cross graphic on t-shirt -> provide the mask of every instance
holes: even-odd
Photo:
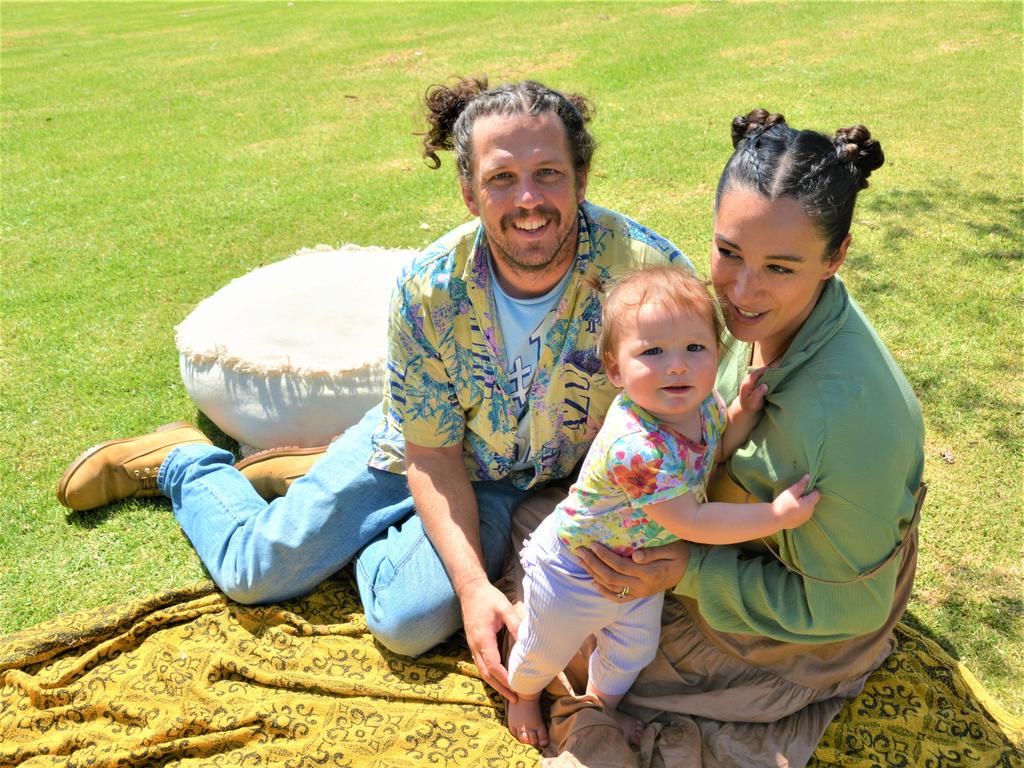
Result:
[[[526,356],[520,355],[516,356],[507,374],[512,396],[516,405],[517,410],[521,415],[527,406],[529,389],[532,385],[535,368],[539,361],[542,338],[541,334],[535,333],[528,337],[526,347],[523,351]]]
[[[528,392],[533,376],[533,365],[525,362],[521,356],[517,356],[511,368],[507,373],[517,411],[521,412],[527,401]]]

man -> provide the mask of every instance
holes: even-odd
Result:
[[[58,499],[73,509],[88,509],[128,497],[163,493],[171,498],[176,517],[215,581],[232,598],[245,603],[273,602],[308,592],[355,557],[356,577],[370,630],[387,648],[417,656],[464,625],[469,646],[486,682],[513,700],[495,638],[503,626],[514,633],[519,620],[509,601],[492,583],[502,571],[514,507],[549,482],[569,476],[594,437],[615,391],[602,372],[595,347],[600,333],[600,283],[637,265],[685,259],[672,244],[622,216],[584,202],[594,142],[586,128],[587,104],[530,81],[486,90],[486,81],[464,79],[452,87],[436,86],[427,95],[429,131],[424,154],[438,165],[436,150],[454,148],[464,202],[478,220],[458,228],[428,248],[402,272],[392,298],[385,403],[331,444],[322,458],[281,497],[267,504],[253,488],[304,472],[309,457],[278,449],[241,463],[247,474],[232,466],[232,458],[187,424],[170,425],[146,436],[111,441],[88,450],[70,466],[59,484]]]

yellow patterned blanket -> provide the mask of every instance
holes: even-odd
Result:
[[[340,574],[304,598],[272,606],[247,607],[231,602],[207,583],[141,600],[63,617],[0,639],[0,765],[121,767],[174,765],[379,767],[456,766],[507,768],[538,765],[539,754],[515,741],[504,728],[502,702],[482,683],[460,637],[414,661],[388,653],[369,636],[350,577]],[[999,710],[968,672],[927,639],[900,624],[897,650],[832,724],[811,761],[814,766],[1020,766],[1024,722]]]

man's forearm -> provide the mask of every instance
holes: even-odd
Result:
[[[488,580],[483,563],[478,510],[475,495],[466,471],[461,446],[449,448],[429,448],[406,444],[407,476],[411,494],[427,535],[443,563],[457,595],[461,595],[465,587],[479,580]]]
[[[490,583],[484,566],[477,501],[466,468],[461,448],[429,448],[406,444],[405,458],[410,491],[426,532],[445,568],[460,603],[467,644],[484,680],[503,696],[514,702],[517,694],[509,687],[507,671],[502,664],[497,642],[497,634],[503,627],[515,635],[519,620],[517,613],[504,594]]]

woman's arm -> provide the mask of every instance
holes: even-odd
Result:
[[[628,598],[645,597],[667,589],[697,599],[702,615],[714,629],[724,632],[759,635],[786,642],[816,644],[842,640],[869,633],[884,623],[890,614],[899,558],[869,579],[839,586],[818,583],[791,572],[771,555],[750,556],[736,545],[701,545],[682,541],[662,547],[637,550],[631,557],[622,557],[600,545],[577,551],[582,564],[602,593],[616,600],[624,587],[629,587]],[[829,501],[827,497],[820,502],[812,522],[784,535],[816,541],[802,546],[795,544],[793,549],[818,548],[821,535],[818,520]]]
[[[780,556],[795,567],[820,579],[851,582],[844,584],[829,584],[794,573],[770,554],[753,555],[736,545],[706,545],[681,542],[663,547],[637,550],[631,557],[622,557],[599,545],[577,551],[584,566],[602,593],[616,599],[625,586],[629,597],[644,597],[666,589],[697,599],[702,617],[717,631],[758,635],[785,642],[816,644],[843,640],[868,633],[885,623],[891,612],[900,557],[866,580],[856,577],[884,560],[900,540],[899,520],[857,507],[826,486],[813,518],[805,525],[777,536]],[[897,488],[891,503],[896,508],[904,507]],[[912,515],[913,498],[903,489],[909,507],[906,520]]]
[[[684,540],[667,545],[636,550],[630,557],[624,557],[599,544],[595,544],[589,549],[575,550],[583,567],[592,578],[599,591],[607,597],[618,600],[623,589],[628,587],[627,599],[646,597],[672,589],[678,584],[687,569],[690,545]]]

